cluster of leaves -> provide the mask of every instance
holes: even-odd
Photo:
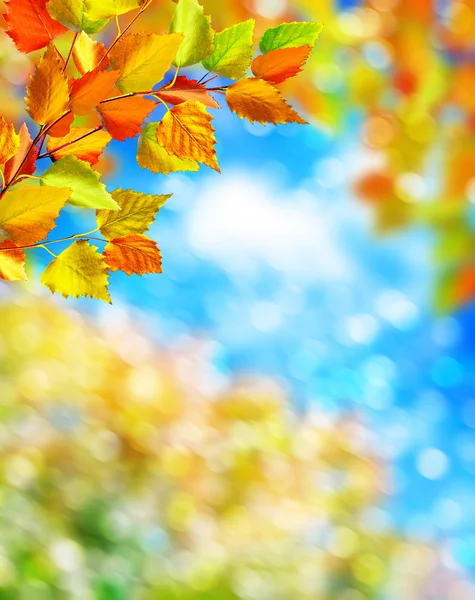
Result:
[[[267,30],[260,40],[261,54],[254,58],[254,20],[250,19],[215,34],[210,20],[197,0],[178,0],[168,34],[127,33],[152,0],[62,0],[9,0],[5,17],[9,27],[7,32],[22,53],[46,48],[27,87],[26,110],[39,129],[33,140],[26,122],[18,131],[0,116],[0,158],[2,186],[0,196],[0,278],[11,281],[27,279],[24,266],[26,248],[43,248],[55,257],[40,278],[43,284],[66,297],[90,296],[110,302],[107,272],[121,270],[129,275],[162,272],[161,255],[156,243],[145,234],[168,196],[143,194],[121,188],[109,193],[93,167],[112,138],[121,141],[139,135],[136,158],[140,166],[157,173],[198,170],[201,163],[219,172],[212,115],[207,110],[221,107],[212,94],[224,96],[231,111],[253,123],[307,123],[286,102],[276,86],[300,72],[322,29],[321,23],[285,23]],[[47,238],[65,204],[96,210],[98,226],[92,231],[52,241]],[[115,16],[119,32],[108,47],[93,37]],[[179,74],[181,68],[200,64],[209,72],[199,81]],[[74,31],[68,56],[63,58],[52,40]],[[167,109],[159,122],[144,122],[160,104]],[[56,257],[48,247],[51,243],[70,241],[70,245]],[[137,9],[129,24],[121,31],[117,16]],[[36,177],[37,161],[49,157],[53,164]],[[78,127],[84,117],[97,120],[92,127]],[[218,77],[233,80],[215,87],[207,85]],[[173,64],[176,70],[171,80],[166,75]],[[101,254],[98,243],[106,244]]]

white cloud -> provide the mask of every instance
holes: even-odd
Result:
[[[203,257],[217,262],[228,271],[240,273],[255,269],[262,265],[271,266],[285,273],[286,277],[312,282],[325,281],[348,281],[356,269],[353,260],[344,249],[338,238],[336,220],[341,216],[322,209],[316,197],[302,189],[284,193],[276,191],[269,181],[255,181],[255,176],[248,173],[229,173],[218,179],[208,179],[199,184],[197,197],[188,213],[187,230],[189,241],[194,251]]]

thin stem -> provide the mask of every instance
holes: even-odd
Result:
[[[177,67],[175,74],[172,80],[171,81],[164,89],[169,89],[173,87],[177,79],[180,68],[181,67]]]
[[[152,96],[155,98],[164,105],[168,112],[170,109],[167,103],[158,96],[156,95]]]
[[[3,173],[3,171],[0,171],[1,185],[2,189],[5,185],[5,179]]]
[[[203,85],[207,85],[208,84],[212,81],[218,78],[218,75],[215,75],[205,81],[203,81]]]
[[[121,35],[121,31],[119,19],[119,15],[116,15],[115,19],[116,21],[117,30],[118,30],[117,36],[119,36]]]
[[[199,84],[210,75],[210,73],[208,70],[200,79],[197,83]]]
[[[0,200],[16,180],[27,159],[35,145],[41,136],[43,132],[43,126],[41,126],[40,130],[34,139],[31,143],[29,148],[9,183],[4,186],[0,194]]]
[[[64,71],[65,71],[73,51],[74,46],[76,42],[78,35],[79,35],[78,32],[75,32],[69,52],[63,66],[62,72],[64,73]]]
[[[78,239],[79,238],[98,241],[104,243],[108,243],[108,240],[96,237],[91,236],[90,233],[94,233],[99,230],[96,229],[89,232],[73,235],[66,237],[54,240],[44,241],[40,243],[28,244],[30,245],[17,246],[18,249],[29,249],[36,248],[40,247],[46,249],[45,246],[57,243],[65,242]],[[9,250],[7,249],[0,249],[0,252]]]
[[[102,129],[103,129],[103,124],[97,127],[77,138],[73,140],[59,146],[53,149],[42,154],[38,155],[37,159],[46,158],[64,148],[68,147],[81,140],[89,136]]]
[[[106,58],[113,48],[138,18],[148,7],[151,4],[152,0],[147,0],[136,15],[132,19],[129,23],[120,34],[117,35],[115,39],[106,51],[99,62],[97,66],[98,68],[104,60]]]
[[[39,245],[35,247],[41,248],[45,250],[51,255],[55,258],[57,258],[57,255],[49,249],[46,245],[42,244]]]

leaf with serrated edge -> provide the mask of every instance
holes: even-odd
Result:
[[[137,8],[142,4],[142,0],[87,0],[87,12],[89,18],[95,20],[108,19],[112,17],[121,15]]]
[[[121,270],[128,275],[136,274],[141,275],[149,273],[162,273],[162,267],[161,255],[156,242],[143,235],[127,235],[127,236],[116,238],[110,241],[104,248],[104,258],[106,263],[111,271]]]
[[[69,100],[69,87],[54,46],[50,43],[44,55],[40,60],[36,67],[35,73],[30,78],[30,83],[27,89],[26,105],[30,117],[37,123],[41,125],[52,123],[66,111]]]
[[[177,67],[183,67],[197,64],[210,56],[214,49],[214,32],[211,26],[211,21],[210,17],[204,14],[203,8],[197,0],[179,0],[172,19],[170,27],[170,33],[176,32],[184,34],[184,39],[175,58],[174,63]]]
[[[54,19],[69,29],[78,32],[95,33],[101,30],[107,23],[109,19],[95,20],[89,18],[87,12],[87,0],[49,0],[46,6],[49,13]]]
[[[279,91],[268,82],[261,79],[246,78],[237,82],[227,89],[226,98],[230,109],[234,112],[241,118],[245,118],[253,123],[257,121],[262,124],[267,123],[277,124],[293,123],[306,124],[306,121],[295,112],[285,101]]]
[[[312,48],[311,46],[301,46],[303,47],[278,49],[256,57],[252,64],[252,72],[257,77],[261,77],[267,81],[275,84],[279,84],[296,75],[301,71],[307,59]]]
[[[32,140],[27,126],[24,122],[20,129],[19,135],[20,139],[20,145],[17,153],[8,160],[5,164],[4,173],[5,183],[8,185],[18,171],[18,175],[26,174],[30,175],[34,173],[35,169],[35,162],[36,156],[35,147],[32,147]]]
[[[170,155],[164,147],[158,143],[157,136],[157,131],[158,123],[149,123],[144,128],[138,142],[137,153],[137,161],[140,166],[149,170],[155,173],[169,174],[170,172],[187,171],[199,171],[199,166],[197,162],[185,159],[181,159],[175,156]]]
[[[315,43],[324,27],[324,23],[314,22],[293,22],[291,23],[284,23],[276,27],[267,29],[260,40],[260,48],[263,53],[283,48],[298,47],[306,45],[314,46]]]
[[[108,57],[103,59],[104,55],[106,52],[106,48],[103,44],[91,39],[88,34],[82,31],[78,36],[74,45],[72,54],[74,63],[79,72],[83,75],[88,72],[93,70],[99,66],[104,69],[107,69],[108,65]]]
[[[255,23],[254,19],[249,20],[232,26],[216,34],[215,39],[215,50],[202,64],[207,70],[225,77],[233,79],[238,79],[244,76],[251,63],[254,52],[253,47],[253,39]]]
[[[21,187],[9,190],[0,202],[0,227],[7,235],[9,240],[18,245],[24,245],[33,244],[46,238],[50,230],[55,227],[55,220],[71,194],[70,190],[66,188],[46,187],[36,187]]]
[[[191,100],[199,101],[207,107],[212,108],[219,109],[220,105],[215,100],[204,85],[200,84],[195,80],[191,80],[184,76],[179,76],[171,88],[164,87],[156,91],[157,96],[169,104],[176,105]]]
[[[27,280],[27,276],[25,271],[24,264],[26,256],[22,249],[19,248],[13,243],[8,240],[0,242],[0,279],[11,281]]]
[[[44,48],[49,44],[51,40],[60,36],[68,30],[65,27],[56,21],[52,19],[46,9],[46,4],[45,0],[9,0],[6,4],[7,12],[4,17],[9,26],[7,33],[14,42],[17,48],[20,52],[27,53]]]
[[[108,131],[113,138],[122,141],[127,138],[135,137],[140,131],[144,121],[149,114],[155,109],[156,105],[154,101],[145,99],[140,97],[131,97],[118,100],[107,101],[100,104],[98,111],[105,126]]]
[[[181,159],[187,159],[203,163],[220,172],[216,157],[214,128],[211,124],[212,118],[200,102],[188,101],[174,107],[165,114],[157,129],[157,140],[169,153]]]
[[[107,209],[118,210],[118,206],[106,189],[105,185],[100,180],[100,174],[96,171],[85,161],[80,160],[73,156],[65,156],[49,167],[43,174],[40,179],[41,185],[64,187],[70,188],[72,192],[68,202],[70,204],[86,208],[103,208]]]
[[[110,52],[109,59],[111,67],[120,70],[121,74],[116,86],[123,92],[145,91],[150,89],[157,83],[161,81],[170,67],[180,45],[183,39],[182,35],[178,33],[172,34],[151,34],[140,33],[124,35]]]
[[[62,137],[49,137],[47,144],[47,149],[56,161],[65,156],[72,155],[77,157],[78,159],[86,161],[92,165],[96,164],[104,149],[113,137],[106,131],[90,129],[90,128],[73,127],[67,135]]]
[[[49,288],[52,293],[60,293],[66,298],[70,296],[77,298],[81,296],[99,299],[111,303],[107,287],[108,283],[107,268],[102,255],[97,252],[97,248],[83,239],[72,244],[51,262],[41,276],[40,280],[43,285]]]
[[[172,195],[158,195],[144,194],[130,190],[123,190],[119,188],[111,193],[112,196],[121,209],[120,211],[100,210],[96,212],[98,227],[104,237],[109,240],[131,234],[141,234],[145,233],[154,221],[156,214],[163,205]]]
[[[0,164],[4,164],[12,157],[16,154],[20,146],[20,136],[16,133],[13,125],[7,122],[0,116]]]
[[[114,84],[115,84],[120,75],[120,71],[103,71],[99,69],[87,73],[79,79],[74,82],[71,87],[71,93],[70,108],[73,113],[77,115],[86,115],[102,101],[106,98]]]

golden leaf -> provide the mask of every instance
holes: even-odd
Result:
[[[120,71],[103,71],[99,69],[87,73],[79,79],[74,82],[71,88],[71,95],[70,108],[73,113],[79,115],[85,115],[98,105],[101,101],[105,99],[112,87],[120,76]]]
[[[0,116],[0,164],[4,164],[12,157],[16,154],[20,146],[20,136],[16,133],[13,125],[7,122]]]
[[[76,40],[73,50],[73,60],[75,65],[79,72],[83,75],[87,72],[91,71],[98,67],[100,62],[101,69],[107,69],[108,65],[108,60],[107,56],[103,61],[103,57],[106,52],[106,47],[102,43],[92,40],[88,34],[83,31],[81,31]]]
[[[188,101],[174,107],[165,114],[157,129],[157,140],[169,153],[181,159],[186,159],[203,163],[220,172],[216,157],[214,129],[211,124],[212,118],[200,102]]]
[[[106,263],[111,271],[121,270],[128,275],[136,274],[141,275],[148,273],[162,273],[162,263],[160,251],[157,247],[156,242],[143,235],[127,235],[127,236],[116,238],[110,241],[106,246],[104,250],[104,258]]]
[[[139,139],[137,150],[137,162],[142,168],[146,168],[155,173],[169,174],[170,172],[187,171],[199,171],[199,166],[197,162],[186,159],[181,159],[175,156],[170,155],[164,147],[157,141],[157,133],[158,123],[150,123],[145,126]]]
[[[106,131],[77,127],[73,127],[69,133],[62,137],[50,137],[47,143],[47,149],[52,155],[55,160],[58,160],[64,156],[72,155],[93,165],[97,163],[99,157],[112,138],[110,134]]]
[[[0,279],[10,281],[27,280],[26,273],[24,267],[24,262],[26,257],[24,251],[8,240],[0,242]]]
[[[27,93],[26,102],[28,113],[35,122],[41,125],[52,123],[66,111],[69,100],[69,89],[66,77],[62,72],[62,68],[54,46],[50,44],[47,49],[45,54],[40,60],[36,68],[35,72],[30,79],[30,84],[27,88]]]
[[[272,50],[265,54],[256,57],[252,63],[252,71],[254,75],[275,84],[281,83],[289,78],[298,74],[302,69],[307,59],[312,48],[311,46],[301,46],[301,47]]]
[[[262,79],[246,78],[235,83],[227,89],[226,98],[230,109],[234,112],[241,118],[245,118],[253,123],[257,121],[262,124],[266,123],[279,124],[292,123],[307,124],[307,122],[301,117],[287,104],[278,90],[268,82]]]
[[[76,299],[80,296],[96,298],[111,303],[107,287],[108,283],[107,268],[102,255],[97,252],[97,248],[84,240],[79,240],[71,245],[53,260],[42,274],[40,279],[42,284],[49,288],[52,293],[58,292],[66,298],[71,295]]]

